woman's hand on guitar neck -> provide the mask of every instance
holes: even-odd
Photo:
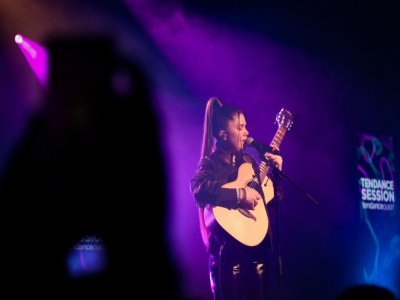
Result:
[[[244,198],[240,200],[240,202],[239,206],[245,209],[252,210],[258,205],[258,201],[262,199],[261,195],[254,189],[247,186],[244,188],[245,192],[245,196]]]
[[[274,166],[281,171],[282,171],[282,167],[283,161],[282,156],[269,153],[265,153],[265,156],[272,164]]]

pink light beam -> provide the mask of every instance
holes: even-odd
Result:
[[[48,78],[48,56],[47,51],[44,47],[37,43],[19,34],[15,35],[15,42],[19,47],[26,59],[42,87],[46,87]]]

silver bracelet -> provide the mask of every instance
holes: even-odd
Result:
[[[240,195],[240,188],[236,188],[237,202],[237,204],[238,206],[241,200]]]

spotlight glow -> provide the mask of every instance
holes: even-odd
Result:
[[[15,35],[15,41],[19,47],[26,59],[31,68],[42,86],[46,87],[47,83],[48,65],[47,50],[42,46],[34,41],[27,38],[19,34]]]
[[[23,41],[23,39],[21,35],[20,34],[16,34],[18,35],[15,35],[15,41],[17,44],[21,44]]]

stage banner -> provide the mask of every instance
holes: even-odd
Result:
[[[360,140],[360,145],[358,151],[357,168],[359,172],[359,183],[361,203],[362,209],[367,210],[394,211],[396,202],[395,195],[395,181],[394,174],[395,170],[392,138],[384,137],[379,138],[366,134],[362,134]]]
[[[399,278],[400,242],[399,238],[400,232],[400,223],[398,211],[397,186],[396,187],[393,142],[392,137],[377,137],[366,133],[358,135],[359,141],[357,152],[357,160],[356,165],[357,169],[358,193],[360,208],[362,228],[365,233],[363,240],[363,252],[361,255],[364,281],[368,283],[374,283],[386,286],[399,292],[398,288]]]

